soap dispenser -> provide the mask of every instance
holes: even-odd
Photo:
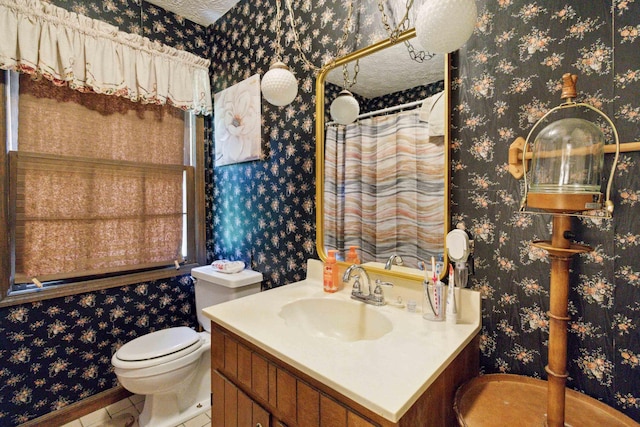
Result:
[[[330,292],[332,293],[338,291],[338,270],[337,261],[335,256],[336,250],[329,250],[327,258],[324,265],[323,276],[323,288],[325,292]]]
[[[349,264],[353,265],[356,264],[360,264],[360,260],[357,253],[358,246],[350,246],[349,248],[349,252],[347,253],[346,260]]]

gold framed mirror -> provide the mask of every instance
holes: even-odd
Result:
[[[327,239],[325,206],[332,203],[325,203],[325,176],[326,148],[325,139],[327,132],[325,84],[330,73],[337,74],[337,69],[380,52],[397,46],[415,37],[415,30],[411,29],[404,32],[395,40],[386,39],[337,59],[321,69],[316,80],[316,222],[317,251],[320,258],[326,261],[328,249],[337,249],[344,257],[350,245],[345,243],[341,248],[333,238]],[[428,218],[433,219],[433,223],[423,223],[424,215],[414,220],[430,233],[428,249],[419,253],[442,257],[444,265],[448,265],[445,247],[445,238],[449,228],[449,187],[450,173],[449,158],[450,136],[450,55],[443,55],[441,59],[443,70],[444,89],[440,96],[444,115],[440,118],[443,129],[443,136],[437,144],[440,150],[439,158],[442,163],[439,173],[437,191],[439,198],[435,202],[432,194],[429,202],[424,204],[430,204]],[[362,258],[361,263],[371,271],[378,271],[394,276],[412,279],[421,279],[425,276],[417,267],[415,260],[419,259],[428,263],[431,257],[426,255],[413,257],[414,262],[400,268],[394,266],[391,270],[384,270],[383,266],[390,253],[372,254],[370,248],[364,249],[360,248],[359,253]],[[414,246],[419,246],[419,236],[425,236],[424,232],[402,230],[400,224],[397,229],[398,233],[404,233],[405,239],[411,232],[415,234]],[[386,71],[378,73],[386,79],[396,73]],[[419,186],[432,186],[433,183],[418,182]],[[347,182],[353,181],[353,177],[347,177],[343,183],[345,187]],[[361,159],[360,154],[354,154],[355,162]],[[422,205],[423,200],[416,200],[415,205]],[[341,196],[348,194],[349,190],[342,190]],[[347,126],[358,126],[362,123],[357,120],[355,125]],[[349,221],[354,222],[351,214]],[[333,240],[329,245],[326,240]],[[423,194],[420,190],[415,194]],[[343,157],[349,157],[346,152]],[[373,221],[377,221],[374,214]],[[442,275],[447,274],[443,270]],[[378,203],[387,204],[383,201]],[[334,223],[333,219],[328,222]]]

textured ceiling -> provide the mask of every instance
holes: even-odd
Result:
[[[208,26],[213,23],[235,5],[240,0],[152,0],[148,2],[156,5],[201,25]]]
[[[429,60],[425,60],[421,63],[412,60],[405,44],[401,43],[361,59],[360,64],[360,69],[357,79],[357,84],[348,89],[352,92],[367,98],[373,98],[436,82],[444,79],[444,55],[437,55]],[[386,0],[384,8],[389,16],[403,16],[406,11],[406,0]],[[326,80],[339,86],[343,85],[342,67],[328,74]],[[426,0],[414,0],[412,8],[409,13],[410,22],[415,23],[418,9]],[[387,36],[386,31],[380,26],[373,39],[367,38],[371,44]],[[415,50],[420,53],[423,49],[415,38],[409,41]],[[353,76],[353,67],[349,65],[349,77]],[[380,20],[376,7],[374,20]]]
[[[406,46],[402,43],[360,59],[356,85],[349,88],[350,91],[366,98],[373,98],[436,82],[444,79],[444,55],[437,55],[433,58],[420,63],[411,59]],[[342,66],[330,72],[327,76],[327,81],[341,87],[344,80]],[[348,65],[349,80],[353,78],[353,64]],[[414,47],[420,51],[416,41],[412,40]]]
[[[357,84],[349,89],[353,92],[367,98],[372,98],[387,94],[438,81],[444,79],[444,64],[442,55],[437,56],[430,60],[420,63],[412,61],[404,44],[400,44],[360,60],[360,69],[357,79]],[[212,24],[234,6],[240,0],[150,0],[151,3],[204,26],[208,26]],[[328,74],[327,81],[342,87],[343,81],[342,67]],[[387,7],[397,9],[394,13],[399,16],[404,12],[405,2],[398,0],[387,2]],[[421,4],[423,0],[415,0],[414,5],[414,11]],[[417,50],[422,50],[415,40],[411,40]],[[353,67],[349,67],[350,78],[353,74]]]

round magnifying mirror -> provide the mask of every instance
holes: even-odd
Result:
[[[469,256],[471,251],[470,246],[470,242],[468,234],[464,230],[458,229],[454,229],[447,234],[446,239],[446,243],[449,259],[455,262],[465,262]]]

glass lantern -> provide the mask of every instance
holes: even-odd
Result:
[[[604,148],[605,138],[601,129],[592,122],[578,118],[564,118],[551,123],[540,132],[534,141],[528,201],[529,206],[553,211],[572,212],[594,209],[594,204],[602,198],[600,191],[604,158]]]

